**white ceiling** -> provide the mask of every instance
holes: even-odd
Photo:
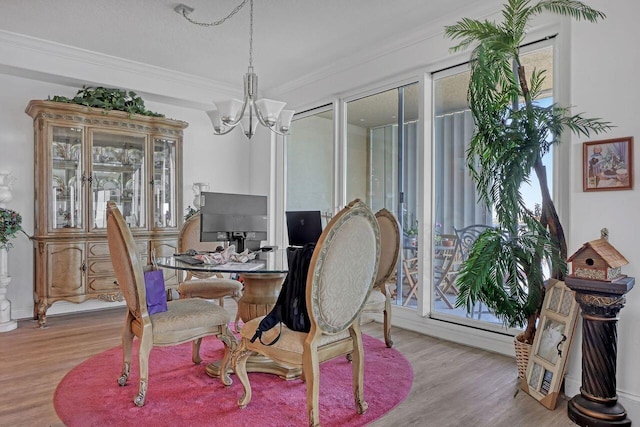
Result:
[[[165,0],[2,0],[0,4],[0,29],[121,58],[209,79],[225,86],[239,87],[248,62],[249,3],[225,24],[213,27],[201,27],[189,23],[173,9],[181,2]],[[459,15],[471,6],[480,6],[484,0],[254,0],[254,68],[260,79],[261,92],[276,88],[345,59],[366,52],[372,54],[389,43],[429,29],[431,23]],[[181,0],[195,10],[189,17],[202,22],[216,21],[230,13],[242,0]]]

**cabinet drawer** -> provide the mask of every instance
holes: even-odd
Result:
[[[112,263],[110,259],[96,260],[91,260],[91,258],[88,262],[88,273],[89,277],[94,276],[104,276],[106,275],[111,276],[115,276],[115,274]]]
[[[94,260],[90,259],[88,262],[88,277],[103,276],[108,276],[115,277],[115,272],[112,263],[110,259],[106,259]],[[142,265],[143,266],[147,264],[147,255],[140,257]]]
[[[88,242],[88,252],[90,257],[109,257],[110,254],[108,244],[107,242]],[[146,254],[148,245],[146,241],[136,241],[136,245],[137,249],[140,254]]]
[[[91,276],[88,280],[88,286],[87,293],[99,293],[108,292],[119,291],[119,287],[115,278],[116,277],[97,277],[91,278]]]

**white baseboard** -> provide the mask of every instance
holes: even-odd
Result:
[[[61,314],[66,314],[113,308],[126,305],[125,301],[119,302],[108,302],[97,300],[89,300],[81,303],[73,303],[65,301],[59,301],[53,304],[47,311],[47,316]],[[27,319],[33,319],[33,312],[25,310],[12,310],[12,318],[20,320]]]

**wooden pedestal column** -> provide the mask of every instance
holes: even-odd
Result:
[[[576,293],[575,297],[581,308],[583,321],[582,332],[582,382],[581,393],[573,397],[568,404],[568,416],[574,422],[582,427],[630,426],[631,423],[623,406],[617,401],[616,386],[617,332],[618,314],[625,304],[625,294],[634,286],[635,278],[627,277],[611,282],[566,277],[565,284]]]

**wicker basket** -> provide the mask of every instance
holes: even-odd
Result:
[[[519,338],[515,336],[514,341],[516,360],[518,371],[518,378],[525,381],[528,362],[529,357],[532,345],[523,342],[517,339]]]

